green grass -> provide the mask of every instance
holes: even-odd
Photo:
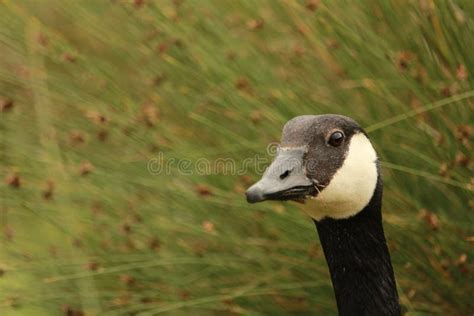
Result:
[[[242,192],[260,176],[251,167],[246,176],[224,174],[184,175],[174,167],[169,175],[152,175],[147,168],[148,161],[162,153],[165,160],[231,158],[238,162],[258,154],[267,158],[266,145],[278,140],[284,122],[295,116],[305,114],[340,113],[354,118],[367,128],[381,159],[385,182],[384,223],[395,269],[401,303],[407,315],[468,315],[474,311],[473,242],[474,234],[472,136],[474,117],[474,36],[474,1],[321,1],[314,10],[303,1],[145,1],[141,7],[132,1],[24,1],[0,0],[0,105],[13,101],[12,108],[0,112],[0,178],[0,251],[0,315],[61,315],[73,309],[90,315],[219,314],[231,313],[251,315],[298,313],[337,314],[335,302],[325,260],[313,225],[295,203],[272,202],[255,205],[247,205]],[[90,173],[81,176],[81,164],[88,161],[93,167]],[[14,186],[15,173],[21,181],[19,188]]]

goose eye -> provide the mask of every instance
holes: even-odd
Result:
[[[344,139],[344,135],[342,132],[338,131],[336,132],[334,132],[330,137],[328,141],[328,143],[332,146],[336,147],[341,145]]]

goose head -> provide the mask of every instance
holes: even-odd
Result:
[[[327,217],[337,219],[348,218],[358,213],[369,203],[376,187],[379,178],[376,153],[366,134],[357,122],[345,116],[328,114],[329,115],[306,115],[296,117],[287,122],[283,129],[280,145],[274,160],[266,170],[261,179],[246,191],[247,202],[253,203],[268,200],[293,200],[301,202],[308,202],[303,209],[315,220],[320,220]]]

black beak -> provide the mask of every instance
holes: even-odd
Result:
[[[246,198],[249,203],[254,203],[266,200],[295,200],[299,201],[303,200],[309,195],[315,195],[317,191],[310,179],[306,177],[303,162],[303,158],[306,151],[306,147],[298,147],[294,148],[284,148],[280,150],[278,154],[261,179],[246,191]]]
[[[316,196],[317,190],[312,184],[311,186],[299,186],[287,189],[287,190],[266,194],[261,189],[257,187],[255,188],[251,187],[246,193],[247,202],[251,203],[255,203],[260,202],[267,200],[292,200],[299,201],[303,200],[309,196]]]

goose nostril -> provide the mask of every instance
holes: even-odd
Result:
[[[279,176],[281,180],[285,179],[286,178],[290,175],[290,170],[288,170],[286,171]]]

